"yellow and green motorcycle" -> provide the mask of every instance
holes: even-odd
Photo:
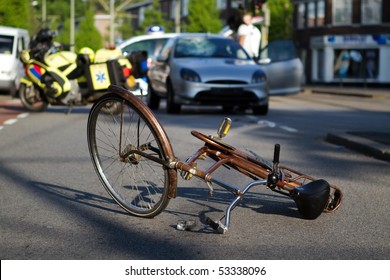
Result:
[[[23,50],[20,56],[20,58],[24,65],[26,74],[20,81],[19,96],[23,105],[30,111],[39,112],[44,111],[49,105],[65,105],[70,107],[76,105],[85,105],[90,102],[94,102],[99,97],[106,92],[107,88],[112,84],[127,86],[132,80],[130,76],[131,70],[131,65],[127,58],[121,58],[121,54],[119,50],[112,50],[102,49],[95,52],[91,49],[87,47],[81,49],[77,54],[70,51],[64,50],[58,45],[52,42],[56,34],[48,29],[42,29],[32,39],[28,50]]]

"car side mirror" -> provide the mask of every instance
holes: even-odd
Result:
[[[269,58],[261,58],[263,59],[259,59],[258,62],[260,64],[267,64],[271,63],[271,59]]]

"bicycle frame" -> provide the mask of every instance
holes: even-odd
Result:
[[[144,144],[133,150],[130,150],[123,154],[123,159],[135,154],[145,157],[151,160],[163,165],[167,168],[179,171],[182,178],[186,180],[190,180],[194,176],[203,180],[210,189],[210,195],[213,191],[213,183],[231,192],[235,197],[226,210],[225,222],[224,224],[219,221],[214,221],[208,218],[207,221],[214,229],[221,233],[227,233],[230,223],[230,216],[231,212],[238,203],[251,188],[255,186],[262,185],[268,186],[271,190],[280,194],[290,197],[292,191],[308,182],[314,181],[314,178],[294,170],[285,166],[279,166],[280,174],[274,187],[270,181],[270,177],[276,171],[269,166],[246,153],[220,141],[220,139],[205,135],[196,131],[191,131],[192,135],[205,142],[205,145],[198,150],[184,162],[180,161],[165,161],[141,151],[147,149],[148,144]],[[241,189],[241,188],[223,181],[212,176],[214,172],[224,165],[234,169],[253,180]],[[329,202],[324,211],[329,212],[335,211],[340,205],[342,197],[342,193],[338,187],[334,186],[330,186],[333,190],[333,194],[334,198]],[[198,159],[204,159],[206,156],[212,159],[216,162],[205,170],[198,169],[196,163]],[[176,198],[176,185],[169,193]]]

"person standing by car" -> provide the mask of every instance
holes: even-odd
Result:
[[[243,14],[243,19],[242,17],[243,22],[239,27],[237,32],[238,34],[238,41],[241,45],[252,58],[258,58],[259,54],[259,50],[261,38],[261,34],[258,28],[255,27],[252,23],[252,15],[247,12]]]

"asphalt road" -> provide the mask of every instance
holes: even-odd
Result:
[[[203,223],[205,215],[220,219],[231,197],[219,188],[213,198],[207,195],[208,188],[199,180],[179,181],[178,198],[171,200],[165,212],[152,219],[142,219],[128,215],[112,201],[101,185],[94,171],[88,154],[86,138],[86,125],[89,107],[76,108],[67,116],[65,108],[53,107],[43,113],[31,113],[0,129],[0,235],[0,259],[7,259],[240,259],[390,259],[390,221],[389,210],[390,186],[389,163],[350,150],[342,146],[329,143],[324,140],[327,134],[366,130],[390,132],[389,100],[381,100],[353,97],[307,94],[271,98],[269,115],[263,117],[244,112],[232,113],[233,126],[225,141],[240,148],[247,147],[271,161],[274,143],[281,143],[281,162],[315,177],[324,178],[343,189],[345,199],[340,209],[334,213],[321,215],[317,220],[305,220],[300,218],[293,201],[261,187],[250,193],[232,213],[230,231],[224,235],[217,234]],[[194,152],[202,144],[189,133],[193,129],[212,135],[223,117],[218,108],[185,107],[182,115],[166,115],[164,110],[156,111],[157,116],[168,133],[177,157],[183,160]],[[194,231],[177,231],[176,226],[178,220],[191,220],[198,222]],[[224,180],[242,185],[245,181],[232,171],[224,170],[221,176]]]

